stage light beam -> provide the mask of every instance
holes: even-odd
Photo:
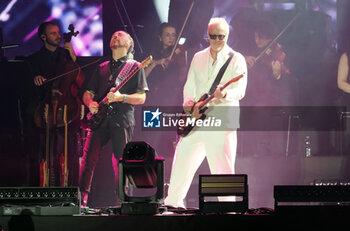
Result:
[[[158,14],[159,20],[160,18],[161,23],[166,22],[168,22],[168,16],[170,0],[153,0],[154,5]]]

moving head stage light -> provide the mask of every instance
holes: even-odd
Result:
[[[126,146],[123,152],[123,158],[120,159],[119,164],[119,197],[121,204],[121,214],[154,214],[159,213],[159,209],[161,205],[161,201],[164,196],[163,188],[164,182],[164,159],[158,157],[154,149],[146,142],[129,142]],[[141,189],[156,189],[156,191],[153,195],[141,196],[131,196],[126,193],[126,188],[128,184],[127,180],[130,182],[131,186]]]

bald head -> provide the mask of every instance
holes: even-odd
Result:
[[[112,50],[121,48],[126,50],[128,54],[132,52],[133,51],[134,43],[132,37],[127,33],[123,31],[116,31],[112,36],[110,42],[110,47]]]

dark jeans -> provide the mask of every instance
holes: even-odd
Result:
[[[109,119],[106,119],[100,128],[99,128],[94,131],[89,131],[87,135],[85,144],[83,157],[82,159],[79,177],[79,184],[81,192],[90,192],[91,184],[94,171],[96,165],[102,148],[111,138],[112,145],[113,159],[113,166],[115,174],[115,179],[118,184],[118,176],[119,178],[117,161],[121,156],[126,143],[130,141],[132,136],[133,131],[133,127],[126,128],[122,128],[111,126]]]

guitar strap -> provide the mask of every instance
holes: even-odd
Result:
[[[122,68],[119,72],[117,77],[115,81],[115,85],[116,87],[126,78],[127,78],[132,69],[137,62],[135,60],[131,59],[130,59],[126,61],[126,62]]]
[[[118,86],[118,85],[128,74],[131,70],[134,64],[138,62],[134,61],[136,60],[128,59],[125,63],[118,68],[115,67],[116,63],[114,60],[110,61],[109,70],[110,68],[110,73],[109,80],[110,84],[114,84],[114,86]],[[106,72],[104,71],[101,72],[101,76],[103,72]],[[106,67],[108,66],[107,64]]]
[[[109,72],[106,70],[108,69],[110,73],[109,77],[108,82],[110,86],[102,95],[105,96],[109,92],[112,87],[117,87],[124,78],[127,77],[128,74],[131,70],[135,63],[137,63],[135,60],[129,59],[120,67],[116,69],[112,70],[113,66],[114,63],[110,63],[110,65],[106,65],[102,68],[100,70],[100,74],[102,77],[103,73]],[[114,61],[109,61],[112,62]]]
[[[215,91],[222,78],[224,73],[226,70],[228,65],[232,59],[234,54],[232,53],[234,52],[230,52],[229,55],[229,57],[225,63],[221,68],[218,73],[216,78],[213,83],[209,91],[208,95],[212,95]]]

